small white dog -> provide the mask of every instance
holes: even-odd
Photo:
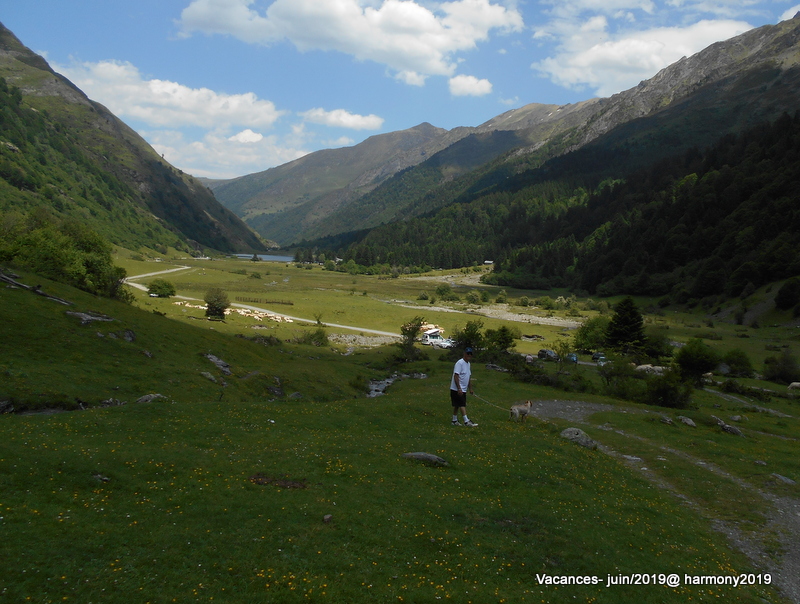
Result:
[[[510,406],[510,413],[509,420],[514,419],[516,420],[521,419],[522,422],[524,422],[531,409],[532,403],[529,399],[523,404],[518,404]]]

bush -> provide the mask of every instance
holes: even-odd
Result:
[[[764,364],[764,376],[766,380],[782,383],[789,383],[800,380],[800,369],[796,357],[787,349],[778,357],[771,356],[765,359]]]
[[[163,298],[168,298],[176,294],[176,288],[172,283],[164,279],[157,278],[150,282],[148,289],[148,293],[152,295],[154,294],[158,297]]]
[[[730,376],[750,378],[754,371],[752,364],[747,354],[740,349],[736,348],[726,353],[722,358],[722,362],[728,365],[730,369]]]
[[[230,303],[226,292],[220,288],[211,288],[205,293],[204,300],[207,304],[206,315],[208,318],[224,320],[226,311],[230,305]]]
[[[99,234],[76,220],[59,221],[41,210],[26,217],[12,217],[0,232],[0,260],[13,261],[25,268],[44,277],[73,286],[96,295],[131,302],[132,296],[123,285],[126,274],[125,270],[112,264],[112,245]]]
[[[684,409],[688,407],[690,402],[692,388],[690,384],[682,381],[677,373],[672,371],[668,371],[662,375],[651,376],[646,379],[646,390],[642,401],[647,404],[670,408]]]
[[[435,292],[438,297],[442,300],[447,301],[453,301],[455,302],[460,300],[459,296],[454,292],[449,284],[445,283],[439,285],[435,288]]]
[[[769,401],[771,397],[769,393],[759,388],[752,388],[741,384],[734,379],[729,379],[724,381],[720,389],[723,392],[743,395],[763,401]]]
[[[605,338],[609,323],[609,319],[605,317],[595,317],[584,322],[577,330],[574,339],[574,345],[576,350],[591,351],[601,350],[605,344]]]
[[[682,378],[693,383],[699,387],[702,385],[702,376],[703,374],[714,370],[719,362],[719,358],[715,351],[698,338],[690,340],[690,341],[676,353],[675,360],[679,367]]]
[[[488,329],[485,333],[485,340],[488,350],[492,351],[507,352],[515,347],[514,335],[511,329],[505,326],[502,326],[496,330]]]
[[[469,347],[473,348],[477,354],[478,350],[484,347],[484,337],[481,331],[484,323],[480,320],[468,321],[463,331],[458,325],[454,329],[452,339],[456,342],[455,347],[451,350],[455,351],[455,356],[460,357],[465,349]]]
[[[313,330],[305,333],[295,339],[295,343],[317,346],[326,346],[330,343],[326,331],[322,326],[318,326]]]
[[[397,358],[401,362],[407,362],[417,360],[420,355],[420,351],[416,348],[415,343],[421,332],[422,326],[425,322],[424,318],[420,316],[416,316],[409,322],[400,327],[402,339],[398,344],[400,351]]]

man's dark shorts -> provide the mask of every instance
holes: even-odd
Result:
[[[466,407],[466,392],[460,393],[456,390],[450,390],[451,403],[454,408]]]

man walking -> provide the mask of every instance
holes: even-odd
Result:
[[[471,386],[471,361],[473,354],[472,348],[468,347],[464,351],[463,357],[456,362],[451,380],[450,391],[450,395],[453,411],[452,426],[461,426],[458,420],[458,412],[461,412],[465,426],[472,427],[478,426],[468,418],[466,408],[466,397],[467,391],[474,395],[474,391]]]

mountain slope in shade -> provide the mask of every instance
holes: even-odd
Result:
[[[55,213],[86,220],[116,243],[145,245],[172,244],[174,239],[196,248],[206,247],[227,252],[248,252],[266,249],[261,239],[231,211],[223,207],[202,183],[168,164],[135,132],[100,104],[92,101],[70,81],[53,71],[44,59],[25,47],[10,31],[0,24],[0,77],[21,92],[21,104],[6,109],[14,113],[17,126],[27,124],[34,130],[27,137],[9,129],[11,122],[0,124],[0,140],[11,145],[3,148],[3,161],[31,177],[31,187],[11,187],[5,195],[4,209],[27,209],[48,204]],[[54,181],[53,174],[61,169],[65,182]]]

